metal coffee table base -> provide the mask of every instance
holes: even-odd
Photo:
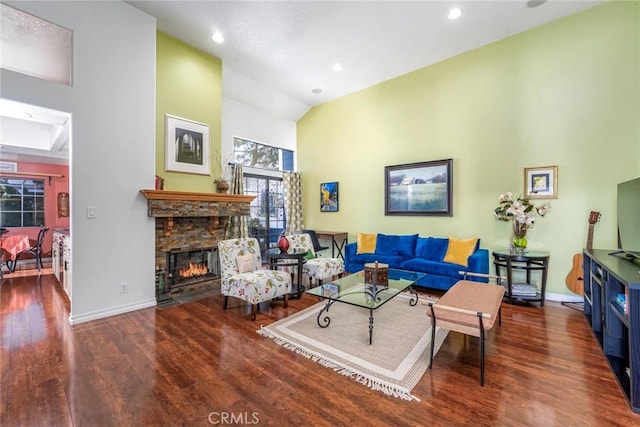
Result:
[[[331,319],[328,315],[329,310],[332,305],[337,302],[344,302],[339,300],[328,300],[324,307],[318,312],[317,321],[318,325],[322,328],[327,328],[330,324]],[[368,298],[370,298],[372,302],[374,301],[381,302],[377,295],[379,291],[383,290],[384,288],[371,285],[364,291]],[[374,308],[369,308],[369,344],[372,345],[372,338],[374,323]],[[409,302],[410,306],[415,306],[418,301],[418,295],[414,288],[410,286],[407,289],[412,296]],[[322,317],[324,311],[326,315]]]

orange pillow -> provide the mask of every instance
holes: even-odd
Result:
[[[357,233],[357,249],[356,253],[358,254],[371,253],[375,253],[377,237],[377,234],[373,234]]]
[[[443,260],[445,262],[451,263],[467,267],[468,265],[468,258],[474,253],[478,240],[477,238],[467,239],[457,239],[453,236],[449,236],[448,248]]]

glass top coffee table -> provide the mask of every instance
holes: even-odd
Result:
[[[330,325],[329,309],[334,303],[339,302],[361,307],[369,310],[369,343],[372,344],[373,322],[374,324],[373,312],[402,292],[408,290],[412,296],[409,302],[410,306],[415,306],[418,301],[418,294],[412,287],[420,278],[424,277],[425,273],[420,273],[389,268],[388,273],[388,285],[380,285],[365,284],[364,270],[308,290],[306,293],[327,299],[325,307],[318,313],[317,322],[320,327],[325,328]]]

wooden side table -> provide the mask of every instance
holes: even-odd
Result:
[[[343,250],[348,242],[348,232],[324,231],[316,231],[316,236],[320,239],[332,240],[332,258],[335,258],[335,252],[337,249],[338,256],[344,260]]]
[[[506,270],[507,284],[505,297],[508,303],[521,303],[526,304],[532,302],[539,302],[541,307],[544,306],[548,268],[550,253],[545,251],[526,251],[522,254],[516,253],[512,253],[508,250],[498,250],[493,252],[495,270],[497,276],[502,276]],[[526,271],[526,284],[533,285],[532,280],[532,272],[538,271],[541,272],[541,277],[539,287],[536,283],[536,288],[535,295],[525,295],[514,293],[514,283],[513,275],[514,271]]]

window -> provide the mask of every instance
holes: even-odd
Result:
[[[293,171],[293,151],[270,146],[253,141],[236,137],[234,137],[234,148],[233,161],[242,165],[257,168],[278,171]]]
[[[36,179],[26,179],[0,176],[0,193],[2,193],[0,199],[0,225],[4,227],[23,227],[44,226],[45,218],[45,203],[44,180]]]
[[[0,55],[0,67],[13,71],[35,77],[68,85],[71,85],[72,55],[72,48],[73,34],[71,30],[60,26],[4,4],[0,4],[0,27],[2,27],[2,55]]]

